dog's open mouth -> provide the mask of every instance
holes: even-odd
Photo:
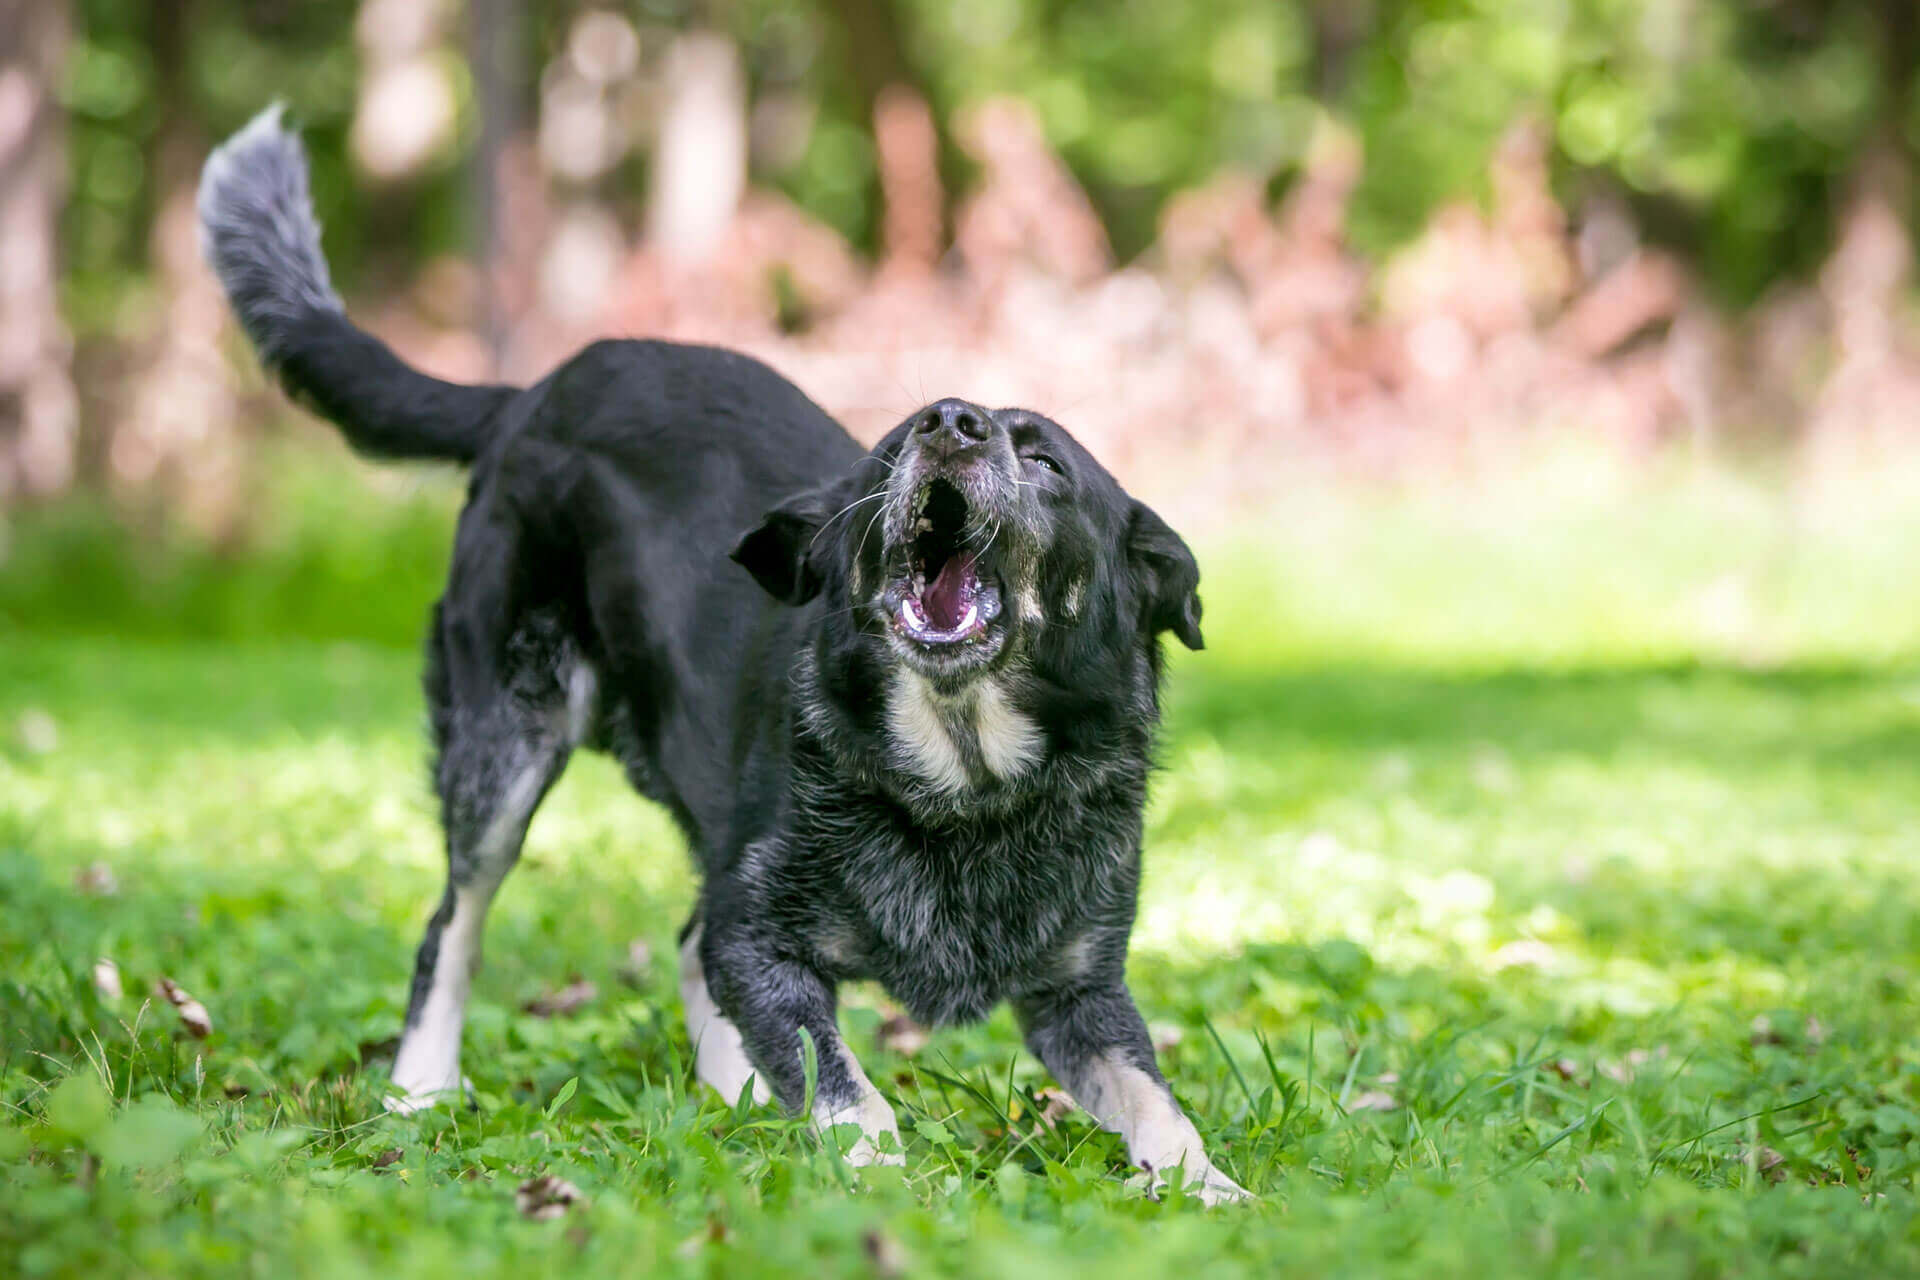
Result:
[[[984,574],[977,552],[968,545],[970,511],[964,495],[951,483],[937,478],[920,491],[900,574],[887,595],[894,625],[906,637],[924,646],[944,646],[964,643],[984,636],[1001,611],[1000,587],[990,574]]]

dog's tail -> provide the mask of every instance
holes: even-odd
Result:
[[[306,156],[297,136],[281,124],[282,108],[276,103],[208,156],[199,186],[198,207],[203,250],[260,359],[294,397],[339,426],[355,451],[382,458],[429,458],[472,462],[485,447],[500,409],[517,393],[511,387],[459,385],[432,378],[406,365],[386,345],[349,322],[331,285],[310,200]]]

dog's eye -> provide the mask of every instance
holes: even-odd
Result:
[[[1058,475],[1064,474],[1061,466],[1055,459],[1047,455],[1035,453],[1025,456],[1026,461],[1041,467]]]

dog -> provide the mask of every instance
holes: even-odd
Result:
[[[305,151],[271,107],[208,159],[197,199],[204,250],[260,360],[295,398],[337,425],[355,451],[382,459],[445,459],[472,468],[444,594],[432,613],[424,680],[450,872],[419,948],[393,1080],[401,1110],[459,1097],[462,1023],[489,903],[516,860],[529,819],[577,747],[610,752],[639,792],[669,810],[697,859],[702,887],[681,939],[681,991],[698,1077],[731,1103],[748,1091],[799,1112],[815,1072],[811,1120],[825,1133],[851,1123],[849,1161],[901,1163],[895,1116],[836,1029],[836,986],[876,978],[915,1018],[932,1025],[978,1020],[1008,1000],[1039,1060],[1157,1183],[1177,1176],[1209,1204],[1247,1195],[1212,1163],[1161,1073],[1123,972],[1139,886],[1143,805],[1159,717],[1163,634],[1201,649],[1199,567],[1184,541],[1045,415],[945,399],[912,414],[869,451],[779,373],[726,349],[646,341],[595,342],[531,388],[456,385],[421,374],[347,319],[331,284],[309,198]]]

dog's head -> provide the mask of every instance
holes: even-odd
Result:
[[[1168,630],[1193,650],[1202,647],[1197,565],[1185,543],[1149,508],[1128,496],[1107,471],[1058,424],[1026,409],[991,410],[948,398],[915,413],[886,436],[848,475],[783,501],[739,541],[732,554],[771,594],[792,605],[823,596],[835,630],[951,692],[1011,661],[1059,679],[1070,679],[1100,654],[1134,652]]]

